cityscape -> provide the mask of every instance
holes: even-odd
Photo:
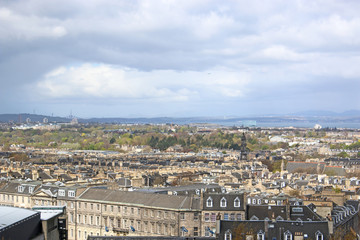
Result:
[[[0,240],[298,240],[360,240],[360,5],[360,1],[320,0],[217,1],[213,0],[132,0],[52,0],[0,0]]]

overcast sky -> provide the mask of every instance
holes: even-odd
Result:
[[[215,1],[199,0],[140,1],[130,0],[60,0],[0,0],[0,113],[17,113],[21,112],[65,116],[71,113],[77,117],[192,116],[237,116],[291,113],[310,110],[326,110],[340,112],[352,109],[360,110],[360,0],[271,0]]]

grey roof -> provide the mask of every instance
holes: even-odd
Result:
[[[40,218],[40,213],[31,210],[19,208],[3,206],[0,206],[0,232],[6,228],[19,222],[29,218],[38,217]]]
[[[200,210],[200,199],[186,196],[179,196],[160,194],[156,194],[137,192],[123,191],[103,189],[89,188],[78,198],[81,200],[86,200],[99,201],[113,203],[120,203],[125,204],[140,205],[146,207],[155,207],[168,209],[189,210]]]

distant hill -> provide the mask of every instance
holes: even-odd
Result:
[[[339,113],[330,111],[306,111],[290,114],[291,116],[295,116],[314,117],[360,117],[360,111],[358,110],[350,110],[343,112]]]
[[[360,111],[356,110],[352,110],[341,113],[338,113],[326,111],[310,111],[280,116],[280,115],[267,116],[237,117],[229,117],[225,118],[219,117],[189,117],[179,118],[165,117],[145,118],[141,117],[137,118],[87,118],[89,119],[82,118],[78,118],[79,123],[103,123],[126,124],[162,124],[166,123],[183,124],[207,123],[214,124],[225,125],[229,126],[234,125],[239,125],[245,121],[255,121],[261,125],[261,123],[269,123],[268,126],[285,123],[293,123],[296,125],[300,125],[297,123],[316,123],[320,122],[325,123],[330,122],[335,123],[339,122],[344,123],[355,123],[360,124]],[[56,117],[33,114],[22,113],[20,114],[0,114],[0,122],[15,122],[13,123],[25,122],[27,118],[31,118],[31,122],[43,122],[43,118],[47,118],[49,122],[66,123],[71,121],[71,119],[62,117]]]
[[[43,122],[43,118],[47,118],[49,122],[57,122],[61,123],[65,122],[69,122],[72,120],[71,119],[60,117],[54,117],[42,115],[32,114],[23,113],[19,114],[0,114],[0,122],[11,122],[19,123],[20,121],[23,123],[25,122],[27,118],[31,118],[31,122]]]

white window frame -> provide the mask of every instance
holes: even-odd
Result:
[[[229,229],[225,232],[224,239],[225,240],[232,240],[232,234],[230,230]]]
[[[20,193],[24,192],[25,187],[20,185],[18,187],[18,192],[22,192]]]
[[[58,194],[60,196],[65,196],[65,190],[63,189],[59,189]]]
[[[213,199],[210,197],[208,197],[206,201],[206,207],[213,207]]]
[[[75,197],[75,191],[71,190],[72,191],[68,191],[68,197]]]
[[[265,240],[265,234],[261,229],[257,234],[257,240]]]
[[[292,240],[292,234],[288,229],[285,233],[284,231],[284,240]]]
[[[319,231],[318,230],[315,234],[315,240],[323,240],[323,234]]]
[[[220,201],[220,207],[226,207],[227,205],[227,201],[225,197],[222,197]]]
[[[241,202],[239,198],[240,197],[236,197],[234,200],[234,207],[240,207],[241,206]]]

